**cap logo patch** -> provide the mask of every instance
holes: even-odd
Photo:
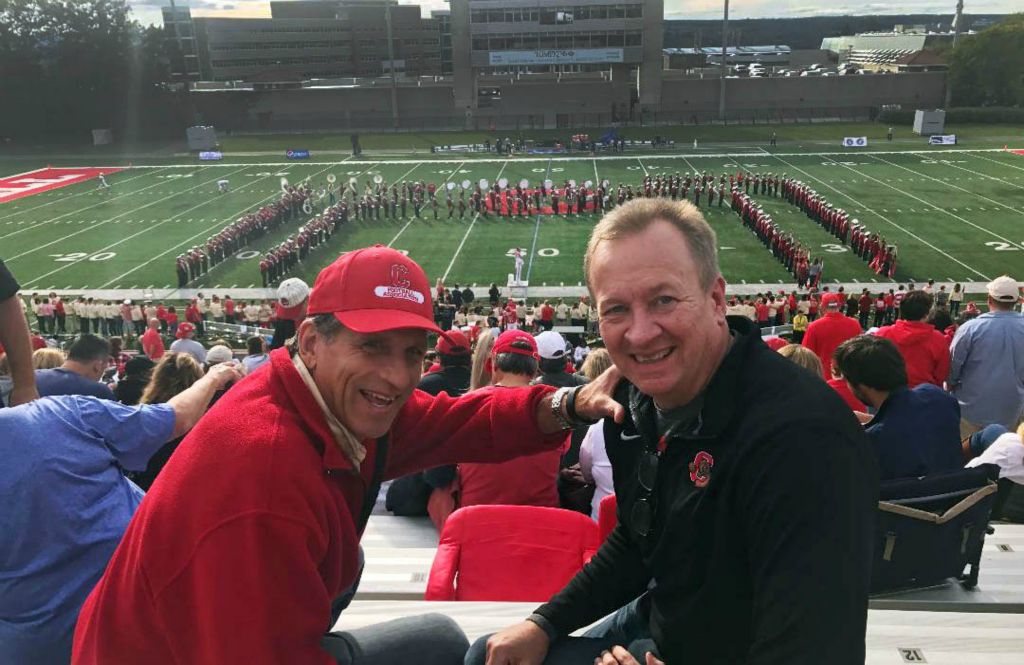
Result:
[[[374,294],[380,298],[391,298],[405,300],[419,304],[423,304],[425,301],[424,293],[411,289],[411,282],[407,277],[409,270],[407,266],[400,264],[393,264],[390,269],[390,285],[380,285],[374,288]]]

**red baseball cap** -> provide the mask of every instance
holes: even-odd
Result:
[[[372,333],[400,329],[420,329],[445,335],[434,322],[429,282],[421,267],[402,253],[380,245],[345,253],[320,272],[309,296],[307,315],[333,314],[342,325],[358,333]]]
[[[176,334],[176,337],[180,339],[184,337],[185,335],[193,333],[195,329],[193,324],[188,322],[183,322],[179,324]]]
[[[492,354],[497,355],[505,353],[513,353],[538,358],[538,349],[535,338],[529,333],[525,331],[516,329],[517,330],[507,330],[499,335],[493,347]]]
[[[439,337],[438,341],[435,347],[439,354],[450,355],[466,355],[470,353],[471,346],[469,341],[464,333],[458,330],[452,330],[445,333],[445,336]]]

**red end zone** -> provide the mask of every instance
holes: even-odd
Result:
[[[2,203],[96,178],[100,173],[107,174],[115,173],[125,169],[117,168],[47,168],[0,179],[0,203]]]

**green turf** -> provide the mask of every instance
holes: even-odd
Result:
[[[762,150],[759,154],[629,157],[620,159],[544,158],[497,160],[300,162],[281,166],[261,164],[226,164],[126,170],[110,177],[112,192],[98,193],[95,183],[87,182],[0,205],[0,253],[26,289],[162,288],[175,283],[174,256],[202,241],[235,218],[277,195],[281,173],[294,182],[309,176],[319,185],[326,175],[421,179],[428,181],[494,179],[601,179],[638,184],[645,173],[703,171],[728,174],[738,169],[789,174],[802,179],[899,247],[898,279],[982,281],[1007,272],[1024,276],[1024,157],[1004,152],[984,152],[808,155],[780,150],[777,156]],[[409,252],[433,279],[444,276],[446,283],[505,284],[513,263],[506,253],[517,246],[527,250],[530,285],[575,286],[581,282],[582,254],[595,217],[472,218],[448,220],[443,206],[437,222],[427,210],[421,220],[354,222],[335,235],[327,247],[317,248],[295,274],[312,280],[319,268],[342,251],[379,242]],[[776,284],[793,280],[726,207],[704,211],[718,235],[722,270],[729,283]],[[825,261],[826,281],[883,281],[829,235],[781,199],[764,201],[777,221]],[[257,256],[295,230],[297,223],[261,239],[202,278],[196,286],[225,289],[260,285]],[[217,194],[215,181],[224,176],[231,181],[231,193]]]

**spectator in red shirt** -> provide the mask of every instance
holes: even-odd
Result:
[[[764,299],[762,298],[757,298],[755,305],[755,314],[758,325],[762,328],[770,327],[769,316],[769,308]]]
[[[167,326],[167,330],[170,335],[176,336],[177,330],[179,323],[179,319],[175,306],[168,306],[165,318]]]
[[[485,504],[529,505],[559,507],[557,484],[561,456],[567,448],[567,437],[563,446],[496,464],[459,464],[457,507]],[[525,331],[509,330],[499,336],[492,350],[492,386],[504,388],[519,388],[528,386],[537,373],[539,356],[535,338]]]
[[[141,336],[141,342],[143,353],[154,362],[158,360],[164,355],[165,351],[164,343],[159,331],[160,323],[159,319],[151,319],[148,323],[147,331]]]
[[[825,377],[831,374],[832,354],[839,345],[846,340],[861,334],[862,330],[857,320],[846,316],[840,310],[841,305],[839,299],[829,299],[825,314],[821,318],[810,323],[805,334],[802,344],[816,353],[822,362]]]
[[[223,304],[226,323],[235,323],[235,304],[229,295],[226,295]]]
[[[543,331],[547,331],[552,330],[555,311],[548,301],[544,301],[540,311],[540,324]]]
[[[162,302],[158,304],[156,318],[158,319],[161,333],[167,333],[168,327],[167,315],[168,311],[164,304]]]
[[[203,329],[202,325],[203,321],[202,316],[200,312],[195,298],[194,297],[186,307],[185,314],[185,320],[188,322],[193,324],[197,332],[197,336],[201,336],[203,333]]]
[[[950,367],[949,343],[945,335],[926,320],[933,304],[933,296],[922,289],[908,292],[900,304],[900,318],[893,325],[880,328],[875,334],[894,342],[905,362],[909,389],[923,383],[931,383],[941,388],[948,375]]]
[[[396,250],[379,246],[346,253],[320,273],[309,297],[308,316],[300,325],[295,343],[272,352],[268,365],[234,385],[209,411],[175,451],[137,511],[101,579],[84,604],[76,628],[72,661],[78,665],[117,663],[207,663],[363,665],[374,663],[461,664],[468,643],[449,618],[433,615],[389,622],[387,626],[326,634],[356,592],[362,567],[359,541],[383,481],[439,465],[463,462],[496,462],[564,445],[566,429],[584,418],[614,417],[621,423],[626,413],[609,395],[621,377],[613,369],[575,394],[575,417],[542,386],[513,389],[487,388],[456,398],[417,391],[428,332],[442,333],[433,321],[430,287],[422,268]]]
[[[870,315],[873,304],[873,300],[867,289],[863,289],[862,293],[858,300],[858,309],[859,321],[861,328],[866,330],[868,328]]]

